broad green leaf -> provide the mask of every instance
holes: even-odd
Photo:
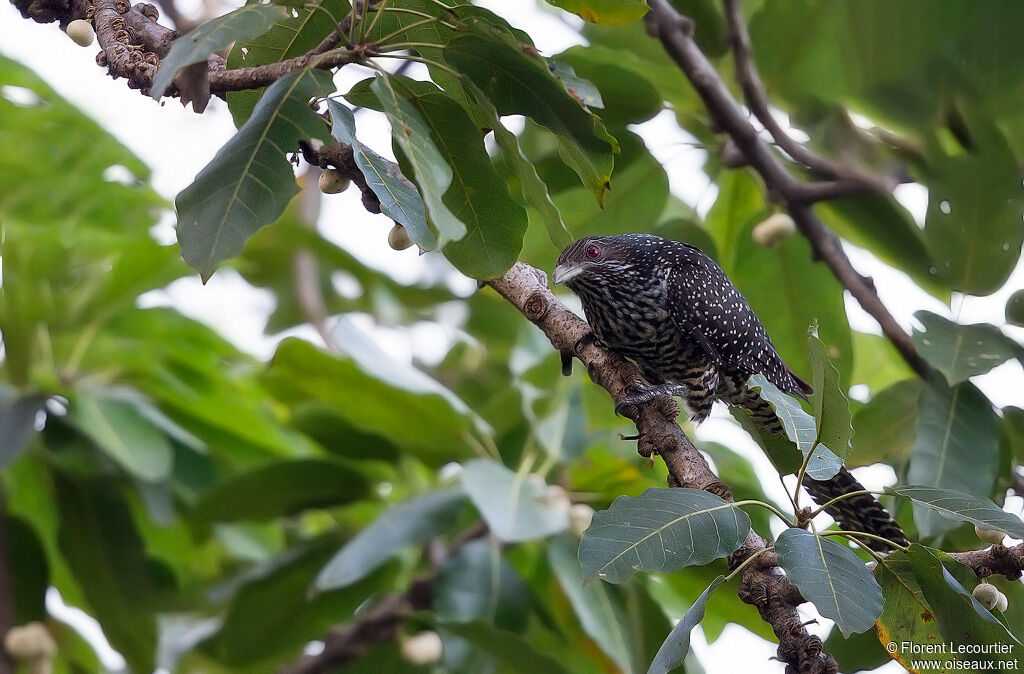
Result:
[[[708,599],[713,592],[722,584],[726,582],[725,576],[719,574],[696,600],[674,627],[659,650],[649,669],[647,674],[667,674],[683,664],[689,649],[691,632],[703,619]]]
[[[968,129],[974,146],[968,151],[932,159],[924,171],[929,190],[928,207],[924,235],[940,278],[961,292],[983,295],[996,291],[1004,284],[1017,264],[1024,241],[1024,228],[1021,223],[1024,212],[1024,186],[1021,182],[1019,164],[991,119],[980,120],[971,115]]]
[[[304,509],[340,505],[366,497],[370,492],[368,477],[355,466],[319,459],[302,459],[272,463],[265,467],[238,475],[203,496],[195,507],[195,515],[201,519],[215,521],[262,520],[294,514]]]
[[[45,602],[47,590],[50,586],[50,576],[45,549],[39,537],[29,523],[20,518],[7,515],[0,515],[0,535],[4,536],[7,572],[12,580],[12,595],[6,598],[14,612],[9,618],[17,625],[22,625],[32,621],[46,620],[47,614]]]
[[[521,635],[498,627],[486,620],[476,620],[468,622],[445,622],[441,624],[443,630],[469,642],[476,648],[502,662],[516,671],[527,671],[538,674],[566,674],[570,671],[553,656],[539,650],[531,642]]]
[[[428,215],[435,224],[435,206],[430,200],[443,198],[443,204],[459,222],[466,235],[446,237],[440,224],[442,250],[448,259],[463,273],[473,278],[484,279],[500,276],[518,260],[527,223],[526,210],[511,198],[506,184],[495,171],[478,128],[463,107],[432,85],[398,77],[379,77],[371,87],[385,108],[392,123],[392,134],[412,164],[418,182],[424,171],[440,170],[432,165],[425,165],[423,161],[440,162],[451,174],[451,186],[434,194],[427,194],[433,187],[433,179],[418,186],[426,202]],[[433,148],[434,157],[423,157],[423,148]],[[412,151],[421,154],[415,160],[411,155]]]
[[[524,154],[515,135],[504,126],[494,107],[479,88],[471,83],[466,83],[477,104],[486,116],[502,155],[518,177],[523,196],[527,203],[541,214],[551,242],[559,250],[570,244],[573,238],[566,228],[559,211],[552,200],[547,186],[538,174],[535,166]]]
[[[922,324],[924,331],[914,330],[913,341],[920,354],[942,373],[950,385],[955,385],[973,376],[983,374],[1006,361],[1015,357],[1024,359],[1024,348],[1003,334],[996,326],[989,324],[960,325],[930,312],[921,310],[913,315]]]
[[[663,96],[649,79],[650,73],[644,73],[634,61],[635,56],[619,50],[609,50],[591,46],[585,47],[575,46],[553,57],[554,61],[572,66],[575,73],[598,89],[602,100],[599,115],[606,124],[618,128],[627,124],[644,122],[657,114],[663,108]]]
[[[415,172],[415,181],[423,198],[430,223],[438,230],[438,246],[444,247],[448,242],[460,240],[468,234],[467,226],[449,208],[443,199],[450,187],[458,185],[453,181],[453,170],[432,138],[430,126],[417,109],[394,89],[392,78],[378,76],[372,83],[371,88],[390,122],[394,142],[402,151]]]
[[[152,83],[150,95],[159,101],[179,70],[188,65],[204,61],[213,53],[235,43],[245,42],[265,33],[283,16],[283,9],[274,5],[250,4],[204,23],[185,35],[178,38],[172,43],[170,51],[161,61]]]
[[[454,524],[458,512],[465,500],[465,494],[460,491],[439,491],[424,494],[390,507],[372,523],[364,528],[338,551],[322,569],[315,580],[315,587],[319,592],[347,586],[365,577],[407,546],[424,542],[444,532]]]
[[[702,565],[732,553],[743,543],[750,529],[750,519],[741,509],[706,491],[687,488],[650,488],[637,497],[621,496],[614,500],[608,510],[597,512],[590,527],[585,531],[580,544],[579,557],[586,579],[598,578],[615,583],[623,582],[638,571],[669,573],[690,565]]]
[[[714,442],[701,442],[699,447],[702,452],[707,454],[713,460],[716,474],[728,483],[736,501],[751,500],[755,499],[771,503],[771,499],[765,494],[757,471],[749,458],[724,445]],[[772,514],[763,508],[753,508],[747,512],[755,531],[769,537],[771,533],[770,525]]]
[[[325,138],[327,130],[321,118],[308,105],[311,98],[328,95],[332,87],[330,73],[318,70],[303,70],[288,73],[269,87],[248,120],[175,200],[178,217],[177,233],[183,257],[188,264],[199,271],[204,281],[212,275],[219,263],[241,251],[247,239],[260,228],[275,221],[299,190],[292,167],[284,153],[297,150],[299,139]]]
[[[976,497],[989,497],[997,473],[999,460],[999,429],[996,416],[987,398],[971,383],[963,382],[950,389],[940,377],[933,375],[919,399],[916,438],[911,450],[910,466],[907,475],[907,482],[963,492]],[[955,523],[932,510],[916,505],[914,509],[914,521],[923,538],[933,538],[954,527]]]
[[[1007,512],[986,498],[980,498],[958,491],[921,485],[899,485],[885,489],[887,492],[909,499],[916,504],[926,507],[951,520],[972,523],[985,530],[998,530],[1018,539],[1024,539],[1024,522],[1017,516]]]
[[[43,398],[37,395],[19,395],[17,391],[0,381],[0,468],[13,461],[36,433],[35,425],[37,414],[42,410]]]
[[[1018,326],[1024,326],[1024,290],[1018,290],[1010,296],[1007,302],[1005,310],[1005,318],[1008,323]]]
[[[649,9],[645,0],[547,0],[550,4],[576,14],[586,21],[611,25],[635,21],[643,17]]]
[[[158,482],[169,478],[172,469],[173,453],[171,445],[167,438],[131,404],[121,400],[113,399],[85,389],[69,395],[69,402],[67,420],[90,439],[114,461],[134,476],[146,482]]]
[[[812,602],[822,616],[832,619],[844,635],[863,632],[871,628],[882,612],[883,605],[881,589],[865,565],[849,547],[802,529],[789,528],[777,537],[775,548],[780,565],[805,598]]]
[[[562,84],[550,71],[545,60],[532,49],[525,49],[498,35],[465,34],[457,37],[446,45],[443,52],[446,60],[483,90],[500,115],[523,114],[549,129],[558,137],[563,158],[579,175],[585,186],[597,195],[600,201],[610,179],[616,145],[599,120],[566,91]]]
[[[339,616],[348,616],[375,593],[387,589],[386,581],[393,578],[385,569],[357,585],[310,596],[309,589],[318,572],[330,557],[335,547],[330,540],[320,540],[313,544],[298,545],[247,572],[243,583],[233,596],[218,631],[199,647],[236,672],[245,666],[272,658],[278,663],[298,658],[304,645],[337,624]]]
[[[889,340],[883,336],[853,331],[853,342],[855,359],[850,381],[851,385],[865,384],[873,395],[895,384],[915,377],[915,374]]]
[[[158,630],[155,615],[147,604],[151,597],[153,586],[145,550],[126,505],[110,482],[77,483],[54,473],[54,482],[60,521],[59,545],[62,554],[82,590],[92,614],[99,622],[112,647],[123,656],[132,670],[139,672],[154,671]]]
[[[812,375],[812,386],[814,390],[811,399],[819,441],[839,457],[846,459],[851,451],[851,439],[853,435],[849,402],[844,394],[839,378],[839,374],[829,358],[825,344],[814,334],[810,334],[808,341]]]
[[[346,0],[324,0],[314,5],[291,4],[288,8],[289,14],[278,18],[266,33],[247,41],[236,41],[227,58],[227,69],[234,69],[275,63],[305,54],[316,46],[331,32],[350,10],[350,3]],[[226,98],[235,126],[240,128],[247,120],[266,89],[262,88],[227,92]]]
[[[547,61],[549,69],[556,78],[561,81],[566,90],[572,95],[583,105],[589,108],[603,109],[604,105],[600,91],[588,80],[577,75],[574,68],[569,64],[563,61],[551,59]]]
[[[437,238],[427,225],[423,202],[415,186],[402,175],[394,164],[385,160],[357,140],[355,129],[355,120],[351,110],[336,100],[330,99],[327,104],[333,121],[332,136],[351,146],[355,163],[366,179],[367,184],[379,200],[382,213],[405,227],[414,243],[424,250],[433,250],[437,244]]]
[[[340,323],[341,333],[335,332],[338,343],[350,351],[352,356],[327,353],[302,340],[288,338],[280,344],[263,380],[267,388],[282,401],[293,405],[312,402],[329,406],[331,410],[358,430],[380,436],[429,462],[455,459],[468,453],[467,434],[471,432],[474,415],[450,390],[414,367],[398,363],[386,355],[365,336]]]
[[[1024,463],[1024,410],[1019,407],[1008,406],[1003,408],[1002,413],[1003,414],[1002,425],[1006,437],[1012,451],[1012,454],[1017,463]]]
[[[823,651],[833,656],[841,672],[852,674],[873,671],[889,662],[890,656],[880,642],[878,634],[880,619],[876,623],[876,629],[844,637],[838,629],[833,629],[823,644]],[[888,596],[883,588],[883,595],[888,603]]]
[[[966,644],[975,645],[1019,643],[1012,633],[994,616],[977,601],[949,571],[936,553],[918,544],[911,544],[908,554],[911,570],[935,616],[941,633],[945,640],[954,644]],[[1004,653],[994,652],[985,655],[987,660],[1011,662],[1014,657],[1014,652]],[[978,660],[978,655],[958,655],[961,660]]]
[[[499,548],[489,540],[474,540],[463,545],[443,566],[433,587],[433,612],[446,624],[483,621],[497,629],[520,633],[525,629],[530,608],[529,591],[514,569],[502,556]],[[481,662],[481,655],[454,631],[455,636],[443,633],[444,649],[443,657],[445,666],[451,671],[463,671],[484,668],[490,663]]]
[[[556,503],[552,503],[544,486],[528,479],[527,475],[514,472],[493,460],[477,459],[466,463],[461,474],[461,480],[463,488],[487,522],[492,532],[503,541],[514,542],[543,538],[564,530],[568,525],[567,512]]]
[[[788,438],[776,433],[770,433],[755,422],[749,411],[731,405],[728,410],[733,417],[751,436],[764,451],[780,474],[796,474],[802,463],[801,454]]]
[[[939,643],[943,641],[934,613],[916,579],[907,554],[901,551],[894,551],[877,564],[874,575],[882,590],[884,601],[883,611],[876,623],[877,638],[883,644],[894,643],[898,646],[906,642],[914,644]],[[894,653],[890,653],[891,658],[910,670],[913,660],[935,663],[936,669],[930,671],[950,672],[954,670],[942,668],[942,661],[947,659],[946,655],[933,655],[921,653],[913,653],[908,649],[898,647]]]
[[[631,645],[633,636],[629,628],[625,612],[613,593],[614,588],[602,583],[586,583],[577,558],[574,541],[566,537],[556,537],[549,541],[547,547],[547,559],[562,591],[566,596],[584,631],[602,651],[623,671],[632,670]]]
[[[914,442],[919,400],[925,384],[919,379],[909,379],[897,383],[873,395],[869,401],[857,410],[853,417],[853,425],[855,432],[853,439],[853,452],[847,465],[858,466],[881,462],[897,465],[904,463]]]
[[[805,458],[811,453],[810,459],[807,463],[806,474],[816,480],[827,480],[835,476],[842,466],[842,460],[826,446],[818,441],[818,434],[814,418],[804,410],[794,398],[782,392],[761,374],[750,376],[746,386],[758,393],[772,408],[783,427],[787,436]]]

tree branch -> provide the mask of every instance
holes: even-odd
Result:
[[[1001,575],[1011,580],[1016,580],[1020,579],[1024,570],[1024,542],[1011,547],[1006,547],[1002,545],[994,545],[987,549],[983,550],[949,553],[951,557],[971,568],[980,579],[992,575]]]
[[[840,182],[848,192],[842,196],[867,190],[887,194],[895,187],[895,181],[882,176],[870,174],[855,167],[832,161],[819,156],[805,146],[795,141],[778,123],[770,111],[765,91],[754,64],[750,39],[743,16],[741,0],[723,0],[728,26],[729,41],[733,50],[736,78],[741,87],[748,107],[773,138],[777,145],[794,159],[812,171]],[[826,192],[808,200],[814,201],[836,197]]]
[[[616,403],[622,402],[633,383],[643,380],[637,367],[619,355],[584,338],[591,334],[588,324],[562,304],[548,289],[546,274],[521,262],[517,263],[502,277],[487,283],[542,330],[554,347],[563,353],[570,353],[584,364],[591,379],[607,390]],[[797,589],[774,564],[774,554],[767,553],[741,571],[740,599],[757,607],[762,618],[771,625],[779,641],[778,656],[795,672],[806,674],[834,674],[837,670],[834,659],[822,652],[821,639],[808,633],[796,609],[804,600]],[[732,502],[732,492],[710,469],[706,461],[675,421],[679,411],[673,399],[662,397],[643,405],[632,406],[623,411],[635,424],[639,434],[638,451],[645,456],[659,454],[669,468],[669,485],[703,489]],[[743,546],[728,559],[732,569],[771,544],[751,530]]]
[[[927,377],[931,367],[917,352],[908,334],[903,330],[878,297],[872,281],[855,270],[844,252],[838,239],[815,214],[810,206],[823,192],[836,194],[836,187],[811,187],[795,178],[759,136],[715,69],[692,38],[693,22],[681,15],[665,0],[650,0],[651,11],[645,17],[648,31],[661,42],[666,51],[691,82],[719,129],[727,134],[762,178],[771,197],[785,204],[799,230],[809,241],[816,255],[826,263],[840,282],[858,301],[864,310],[878,322],[884,335],[888,338],[913,370],[921,377]]]

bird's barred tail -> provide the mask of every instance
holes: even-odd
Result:
[[[901,545],[909,545],[906,535],[890,514],[873,495],[865,493],[847,498],[830,505],[825,511],[845,530],[859,531],[880,536]],[[824,481],[814,480],[805,475],[803,485],[816,503],[821,506],[842,495],[865,490],[844,465],[834,477]],[[785,435],[785,431],[770,405],[759,398],[755,401],[749,401],[744,405],[751,412],[755,423],[768,431]],[[890,547],[880,541],[865,539],[865,545],[879,551],[890,551]]]
[[[870,494],[864,493],[844,499],[824,509],[828,514],[839,523],[843,529],[864,532],[880,536],[900,545],[909,545],[906,535],[887,510]],[[822,505],[842,495],[864,490],[864,488],[849,471],[845,466],[834,477],[825,481],[814,480],[806,475],[802,483],[816,503]],[[865,545],[879,551],[889,551],[891,548],[880,541],[865,539]]]

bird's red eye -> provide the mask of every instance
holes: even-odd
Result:
[[[600,250],[599,247],[593,244],[591,244],[586,247],[586,254],[589,258],[594,259],[598,258],[600,254]]]

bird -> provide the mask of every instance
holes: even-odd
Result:
[[[814,392],[783,360],[753,309],[715,261],[697,247],[650,234],[636,233],[585,237],[572,242],[559,255],[551,280],[563,284],[579,297],[591,331],[588,338],[636,363],[646,382],[617,405],[616,411],[666,395],[682,397],[692,422],[699,424],[708,417],[716,400],[747,410],[756,426],[769,433],[785,434],[772,406],[746,384],[752,375],[761,374],[781,391],[805,399]],[[881,504],[867,492],[830,504],[825,510],[845,528],[877,535],[904,546],[908,544],[905,534]],[[818,504],[823,505],[842,495],[866,491],[844,465],[833,479],[821,481],[805,476],[803,485]],[[884,549],[884,543],[871,541],[872,546]]]

